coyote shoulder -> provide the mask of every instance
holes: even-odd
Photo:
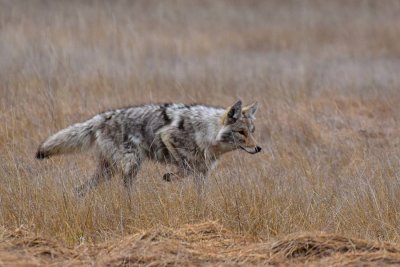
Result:
[[[209,171],[221,155],[227,152],[240,149],[252,154],[260,152],[262,148],[257,145],[253,135],[255,129],[254,118],[258,106],[257,102],[251,105],[243,107],[240,100],[233,105],[227,108],[214,107],[195,104],[191,105],[177,104],[151,104],[110,111],[99,114],[84,122],[74,124],[62,130],[47,138],[39,147],[35,158],[42,159],[59,154],[86,150],[93,146],[97,150],[98,166],[92,178],[76,189],[78,194],[83,195],[92,188],[111,177],[117,171],[122,172],[125,187],[129,188],[138,172],[144,159],[149,159],[169,164],[174,164],[177,168],[177,173],[165,173],[162,178],[168,182],[174,177],[183,177],[191,174],[199,180],[204,179]]]

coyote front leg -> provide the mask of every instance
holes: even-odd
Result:
[[[185,160],[185,158],[180,155],[175,146],[176,145],[173,145],[171,141],[170,134],[168,133],[162,133],[161,136],[162,141],[172,158],[173,163],[175,163],[178,169],[176,173],[165,173],[163,176],[163,180],[167,181],[171,181],[173,177],[179,178],[183,178],[193,173],[189,164]]]
[[[163,179],[168,182],[172,180],[173,177],[179,177],[177,178],[185,177],[189,175],[193,175],[197,190],[201,195],[204,190],[205,182],[209,169],[206,160],[202,161],[197,160],[196,162],[188,162],[184,156],[182,156],[170,140],[173,140],[168,133],[161,134],[161,137],[163,142],[176,164],[178,168],[178,173],[167,173],[163,175]]]

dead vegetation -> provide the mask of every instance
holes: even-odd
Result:
[[[361,240],[333,234],[314,232],[297,233],[263,242],[250,239],[233,233],[225,229],[220,224],[213,222],[201,223],[203,224],[186,225],[176,229],[161,227],[145,231],[113,241],[92,245],[81,244],[75,247],[68,247],[60,243],[36,236],[23,229],[18,229],[14,231],[3,231],[1,239],[0,252],[1,264],[7,266],[11,265],[30,266],[56,265],[69,266],[137,266],[141,265],[164,266],[235,266],[243,265],[250,266],[270,265],[275,266],[331,266],[396,265],[400,264],[400,247],[394,244]]]

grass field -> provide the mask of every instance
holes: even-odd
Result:
[[[5,232],[21,227],[32,233],[73,245],[106,242],[157,227],[179,228],[183,225],[214,221],[238,236],[266,241],[301,231],[322,231],[349,237],[380,241],[400,242],[400,20],[400,3],[396,1],[288,1],[64,1],[2,1],[0,6],[0,222]],[[49,135],[75,122],[82,121],[101,111],[125,106],[154,102],[181,102],[228,106],[240,97],[246,104],[256,100],[260,102],[256,126],[256,136],[263,149],[262,153],[249,155],[239,151],[226,155],[209,177],[204,199],[198,199],[192,179],[167,184],[160,179],[169,167],[149,162],[144,164],[129,199],[118,176],[80,201],[73,196],[73,188],[87,179],[95,168],[92,152],[57,157],[44,161],[37,161],[34,157],[38,145]]]

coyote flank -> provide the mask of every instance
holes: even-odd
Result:
[[[40,145],[35,158],[42,159],[58,154],[86,150],[94,145],[98,153],[98,167],[92,178],[77,188],[77,194],[81,196],[100,183],[111,178],[116,171],[122,172],[124,184],[129,190],[144,158],[150,159],[177,166],[177,173],[167,173],[163,175],[163,180],[170,181],[175,177],[180,178],[192,174],[197,182],[202,182],[211,168],[215,165],[216,161],[222,154],[240,148],[251,154],[259,153],[262,149],[256,143],[252,134],[255,128],[253,123],[258,106],[257,102],[243,108],[240,100],[227,109],[196,104],[192,105],[176,104],[152,104],[108,111],[97,115],[83,123],[77,123],[64,129],[49,137]]]

